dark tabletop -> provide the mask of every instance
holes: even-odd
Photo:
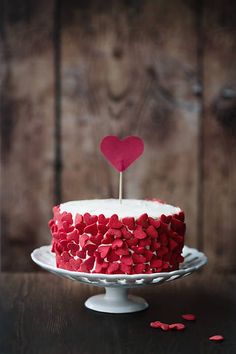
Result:
[[[203,272],[199,272],[188,277],[165,284],[130,290],[130,293],[142,295],[151,305],[147,310],[138,313],[128,314],[105,314],[89,310],[84,307],[85,300],[93,294],[103,292],[102,288],[85,285],[45,273],[4,273],[0,275],[0,354],[16,353],[65,354],[69,353],[84,354],[117,354],[140,353],[144,354],[159,353],[168,354],[181,353],[199,353],[203,354],[212,353],[236,353],[236,275],[212,274],[206,267]],[[187,328],[181,332],[164,332],[159,329],[152,329],[149,325],[151,321],[158,320],[169,323],[180,322],[182,313],[193,313],[198,317],[195,323],[186,322]],[[221,343],[209,342],[208,336],[221,333],[226,339]]]

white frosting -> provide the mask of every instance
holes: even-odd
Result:
[[[160,203],[156,201],[139,200],[131,199],[123,199],[121,204],[118,199],[93,199],[91,200],[85,200],[71,201],[61,204],[60,207],[61,212],[65,211],[71,213],[74,218],[77,213],[82,214],[87,212],[93,215],[105,214],[105,217],[109,217],[114,214],[116,214],[121,218],[131,216],[137,218],[141,215],[145,213],[154,218],[158,218],[163,214],[167,215],[171,215],[179,212],[182,210],[178,207],[176,207],[166,204]]]

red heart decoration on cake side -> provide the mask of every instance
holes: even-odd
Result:
[[[105,136],[101,142],[100,147],[101,151],[107,160],[111,163],[114,168],[120,172],[124,171],[137,159],[141,156],[144,150],[144,144],[142,139],[138,137],[134,136],[129,136],[123,139],[119,139],[118,137],[114,136]]]

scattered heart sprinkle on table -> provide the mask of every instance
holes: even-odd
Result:
[[[170,324],[169,327],[170,329],[179,330],[180,330],[180,331],[185,329],[187,327],[182,323],[172,323],[174,324]]]
[[[196,320],[196,316],[193,314],[185,314],[181,315],[182,318],[189,321],[195,321]]]
[[[164,331],[173,330],[181,331],[185,329],[186,328],[185,324],[181,323],[177,323],[167,324],[160,321],[154,321],[150,323],[150,327],[155,328],[160,328]],[[217,334],[217,335],[210,336],[209,339],[211,341],[217,342],[221,342],[225,339],[224,338],[222,335]],[[194,321],[196,320],[196,316],[193,314],[185,314],[181,315],[182,318],[188,321]]]
[[[155,322],[151,322],[150,325],[153,328],[160,328],[164,331],[173,330],[183,330],[185,329],[185,325],[181,323],[175,323],[168,325],[170,324],[163,323],[159,321],[153,321]]]
[[[214,335],[210,337],[209,338],[210,341],[221,342],[225,339],[224,338],[222,335]]]

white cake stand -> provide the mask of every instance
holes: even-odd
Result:
[[[55,256],[51,251],[51,246],[43,246],[36,249],[31,253],[32,260],[41,267],[48,271],[57,275],[84,283],[96,286],[105,287],[105,294],[97,295],[91,297],[85,302],[85,306],[90,309],[101,312],[112,313],[128,313],[140,311],[145,309],[150,305],[142,298],[131,295],[128,295],[128,288],[144,286],[156,285],[190,275],[192,273],[200,268],[207,263],[207,257],[201,252],[195,249],[184,246],[183,253],[184,261],[181,265],[179,270],[168,272],[148,274],[129,275],[119,274],[121,275],[93,274],[66,270],[56,267]]]

